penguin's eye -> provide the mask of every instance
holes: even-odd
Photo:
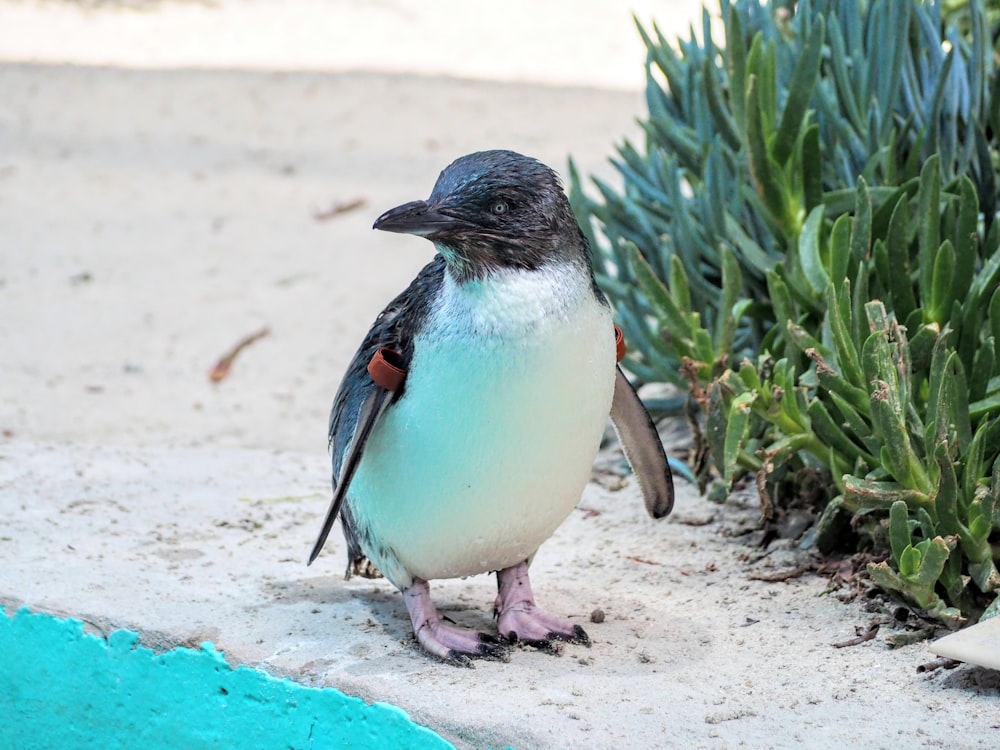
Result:
[[[508,204],[504,201],[501,200],[496,202],[492,205],[491,210],[492,214],[498,216],[505,215],[509,209]]]

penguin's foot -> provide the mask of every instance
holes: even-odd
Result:
[[[558,642],[580,643],[590,647],[590,639],[582,628],[569,620],[546,613],[535,604],[528,574],[528,565],[526,561],[498,572],[498,594],[495,605],[495,615],[498,621],[499,632],[511,643],[521,642],[551,653],[559,653]]]
[[[402,593],[409,613],[415,636],[425,650],[443,660],[458,666],[474,667],[472,658],[483,658],[504,661],[509,661],[509,650],[507,645],[495,636],[446,623],[431,600],[428,582],[415,578],[412,585]]]

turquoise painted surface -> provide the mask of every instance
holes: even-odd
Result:
[[[332,689],[314,689],[246,667],[232,668],[209,642],[200,649],[178,648],[159,654],[139,645],[137,633],[117,630],[106,640],[84,633],[82,622],[28,611],[23,607],[10,618],[0,606],[0,748],[98,748],[109,750],[120,748],[295,748],[414,748],[434,750],[453,746],[431,731],[412,722],[402,710],[387,704],[369,704]]]

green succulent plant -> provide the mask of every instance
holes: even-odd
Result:
[[[592,196],[572,169],[570,194],[597,251],[597,278],[612,299],[633,353],[625,363],[640,381],[670,382],[686,390],[698,413],[694,468],[704,489],[713,470],[726,485],[753,471],[766,508],[788,495],[780,480],[802,469],[829,472],[834,490],[812,535],[824,550],[843,541],[844,516],[854,516],[872,539],[889,540],[888,562],[870,567],[871,577],[953,626],[980,612],[1000,593],[1000,479],[1000,233],[996,219],[1000,87],[985,9],[972,1],[958,14],[962,27],[942,21],[941,4],[912,0],[799,2],[793,14],[751,1],[721,2],[725,42],[716,44],[707,11],[700,35],[672,46],[657,29],[641,32],[649,50],[645,142],[641,149],[625,141],[613,161],[622,175],[622,190],[596,180]]]

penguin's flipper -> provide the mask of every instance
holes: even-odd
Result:
[[[376,381],[370,367],[380,351],[391,350],[395,355],[392,364],[405,375],[413,350],[413,338],[436,291],[443,282],[445,260],[438,254],[420,273],[407,289],[396,297],[378,316],[352,360],[336,394],[330,416],[328,433],[331,452],[334,493],[319,535],[309,558],[311,564],[322,548],[347,496],[351,480],[360,461],[367,441],[375,425],[386,409],[402,396],[403,391],[400,382],[388,387]],[[359,535],[352,530],[350,513],[341,519],[348,543],[349,565],[362,559],[364,554],[359,543]]]
[[[353,435],[348,448],[341,463],[341,470],[331,502],[316,542],[309,556],[308,564],[312,563],[318,555],[325,543],[342,505],[368,439],[374,426],[385,410],[392,402],[393,392],[377,385],[372,385],[360,406]]]
[[[612,406],[610,415],[626,457],[630,464],[641,488],[647,510],[653,518],[660,519],[671,512],[674,502],[674,493],[672,475],[662,443],[650,416],[620,367],[616,367],[616,376]]]

